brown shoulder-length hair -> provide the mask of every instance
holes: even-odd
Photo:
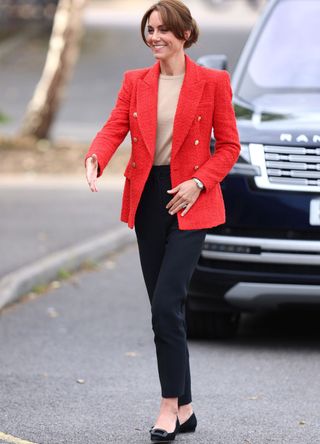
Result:
[[[170,31],[175,35],[175,37],[181,40],[185,40],[185,31],[191,31],[189,39],[185,41],[184,48],[188,48],[198,40],[199,32],[198,25],[191,15],[190,11],[184,3],[178,0],[160,0],[149,8],[144,15],[141,22],[141,33],[143,40],[147,46],[149,46],[146,39],[145,31],[148,20],[153,11],[158,11],[162,19],[163,23],[167,28]]]

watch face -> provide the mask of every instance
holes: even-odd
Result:
[[[201,190],[202,188],[203,190],[204,186],[200,180],[199,179],[195,179],[194,177],[194,179],[197,185]]]

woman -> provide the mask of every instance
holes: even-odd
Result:
[[[142,18],[141,27],[142,37],[157,61],[152,67],[127,71],[114,108],[108,120],[95,137],[85,158],[87,180],[91,190],[97,192],[96,181],[130,129],[132,142],[131,156],[124,173],[126,177],[122,199],[121,220],[128,223],[129,228],[135,228],[142,270],[150,302],[159,376],[162,396],[159,414],[151,431],[151,441],[173,441],[177,433],[194,431],[198,422],[192,408],[189,356],[186,337],[185,306],[189,282],[199,257],[207,229],[225,222],[225,212],[220,183],[237,160],[240,148],[234,113],[231,102],[232,94],[229,74],[225,71],[213,70],[198,66],[184,52],[198,39],[198,28],[187,7],[179,0],[162,0],[150,7]],[[213,127],[215,138],[215,150],[212,156],[210,150],[210,140]]]

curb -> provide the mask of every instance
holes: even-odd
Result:
[[[137,241],[132,230],[128,230],[128,227],[122,227],[106,234],[95,237],[89,240],[71,247],[60,250],[32,263],[6,275],[0,279],[0,309],[6,305],[16,300],[23,295],[31,291],[35,286],[47,284],[56,278],[61,269],[71,272],[77,271],[85,261],[96,261],[104,258],[115,252],[119,249]]]

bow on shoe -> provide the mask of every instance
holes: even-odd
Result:
[[[169,442],[175,440],[175,437],[179,430],[180,424],[177,416],[175,430],[172,432],[168,432],[165,430],[160,428],[150,429],[151,439],[151,441],[162,442]]]
[[[153,437],[154,436],[158,436],[162,438],[162,437],[164,438],[168,436],[168,432],[166,430],[158,428],[154,429],[151,429]]]

